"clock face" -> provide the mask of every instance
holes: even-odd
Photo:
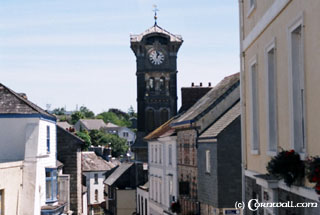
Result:
[[[156,50],[152,50],[149,55],[149,59],[152,64],[157,65],[158,65],[162,64],[165,58],[164,54],[160,51]]]

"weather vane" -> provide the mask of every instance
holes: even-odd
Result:
[[[157,5],[153,5],[154,9],[153,12],[154,10],[154,16],[155,24],[154,24],[156,27],[157,23],[157,12],[160,10],[157,9]]]

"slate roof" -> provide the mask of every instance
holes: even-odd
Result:
[[[240,102],[237,102],[235,105],[224,114],[215,122],[205,131],[200,135],[200,139],[203,138],[217,137],[225,128],[229,125],[238,117],[239,117],[241,112],[240,107]]]
[[[115,167],[117,166],[113,164],[113,163],[105,161],[105,160],[98,156],[93,152],[83,152],[81,153],[82,167],[82,171],[106,171],[110,170]]]
[[[41,108],[25,98],[24,98],[22,94],[17,93],[0,83],[0,113],[1,115],[6,114],[39,114],[43,116],[47,117],[53,120],[57,120],[55,116],[50,114]]]
[[[210,107],[215,104],[215,102],[234,86],[238,85],[240,81],[240,78],[239,73],[237,73],[226,77],[214,87],[206,94],[200,99],[180,117],[172,122],[173,125],[181,123],[181,122],[194,120],[203,113],[211,109]]]
[[[135,163],[123,163],[107,178],[104,182],[104,184],[106,184],[110,186],[112,186],[126,171]]]
[[[130,41],[133,42],[140,42],[143,38],[146,35],[154,33],[159,33],[167,35],[170,39],[171,42],[183,42],[181,35],[175,35],[169,32],[157,25],[154,25],[142,33],[137,35],[130,35]]]
[[[64,129],[69,129],[70,127],[73,128],[73,125],[70,125],[68,122],[64,121],[62,122],[57,122],[57,125],[63,128]]]
[[[106,125],[107,128],[119,128],[119,126],[114,124],[110,122],[109,121]]]
[[[91,130],[95,129],[98,130],[102,128],[107,128],[107,126],[102,119],[80,119],[80,122],[84,125],[86,129]]]

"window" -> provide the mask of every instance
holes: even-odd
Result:
[[[168,158],[169,162],[168,160],[170,166],[171,164],[172,166],[172,145],[169,145],[169,150],[168,155],[169,153],[169,160]]]
[[[154,148],[155,147],[151,146],[151,162],[153,163],[154,162],[153,157],[154,159]]]
[[[154,110],[149,108],[149,109],[146,110],[146,119],[145,117],[146,123],[146,130],[150,132],[151,131],[155,128],[155,118],[154,114],[155,116]]]
[[[159,162],[161,165],[162,161],[162,145],[160,145],[159,148]]]
[[[50,126],[47,126],[46,132],[46,136],[47,148],[47,153],[50,153]]]
[[[141,197],[141,215],[144,215],[144,212],[143,207],[144,209],[143,202],[143,197]]]
[[[180,195],[189,195],[190,191],[190,186],[188,181],[180,181],[179,184],[179,191]]]
[[[303,40],[302,21],[302,15],[289,29],[290,34],[289,39],[291,51],[290,56],[291,65],[290,70],[290,76],[291,83],[288,84],[291,88],[291,135],[292,139],[293,147],[297,152],[304,153],[306,148],[305,125],[305,107],[304,76],[304,65]]]
[[[0,215],[4,215],[4,190],[0,190]]]
[[[155,147],[155,163],[159,162],[158,161],[158,157],[157,144]]]
[[[57,182],[57,170],[54,168],[46,168],[46,202],[53,202],[57,201],[57,193],[58,189]]]
[[[98,190],[96,188],[95,193],[95,200],[97,203],[98,199]]]
[[[149,81],[149,89],[150,91],[154,91],[155,89],[155,79],[154,78],[150,78]]]
[[[258,80],[257,67],[256,60],[254,60],[250,65],[250,86],[251,90],[250,94],[251,98],[251,152],[254,154],[258,154],[259,150],[259,121],[258,116],[259,118],[258,99]]]
[[[163,77],[161,77],[159,83],[160,87],[160,91],[163,92],[165,91],[165,78]]]
[[[94,184],[98,184],[98,174],[96,172],[94,175]]]
[[[140,204],[140,195],[138,195],[138,213],[142,212],[141,211]]]
[[[210,161],[210,150],[206,150],[206,172],[209,173],[210,173],[211,168]]]
[[[169,113],[168,109],[162,109],[160,113],[160,121],[161,125],[166,122],[168,121],[169,117]]]
[[[267,69],[266,67],[267,83],[267,97],[267,130],[268,152],[272,154],[269,154],[274,156],[277,151],[277,144],[278,146],[277,139],[277,101],[276,93],[277,89],[276,74],[276,66],[275,47],[275,43],[273,40],[272,43],[267,47],[266,52],[266,62]]]
[[[159,203],[162,203],[162,181],[160,178],[159,185]]]
[[[145,215],[149,214],[148,213],[148,206],[147,199],[145,199]]]

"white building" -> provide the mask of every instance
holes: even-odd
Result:
[[[19,198],[20,214],[27,215],[50,213],[54,211],[54,214],[61,214],[64,208],[65,203],[60,202],[57,195],[59,191],[57,182],[58,180],[56,153],[56,119],[53,115],[49,114],[28,100],[24,97],[1,84],[0,85],[0,163],[4,162],[23,161],[22,182],[22,189],[18,196],[14,193],[6,192],[4,198],[11,198],[11,194]]]
[[[137,214],[142,215],[149,215],[149,182],[145,183],[147,184],[142,185],[137,188],[137,192],[136,196],[137,202],[136,201],[137,205]]]
[[[104,183],[103,183],[105,179],[111,172],[109,174],[107,173],[117,166],[112,163],[104,160],[93,152],[82,152],[82,171],[85,178],[86,185],[87,189],[87,202],[89,215],[93,215],[104,214],[103,209],[100,204],[105,201],[104,194]]]
[[[177,201],[178,192],[177,175],[176,136],[173,129],[169,127],[171,121],[169,121],[148,135],[145,139],[148,143],[148,151],[149,159],[148,163],[149,169],[149,213],[153,215],[168,214],[173,214],[170,209],[171,204]]]

